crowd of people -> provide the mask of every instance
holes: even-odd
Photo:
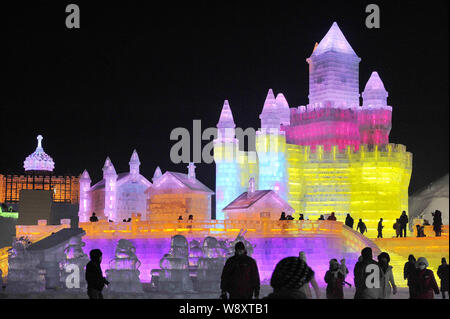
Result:
[[[396,220],[393,226],[397,237],[407,237],[407,230],[409,219],[406,211],[403,211],[400,216]],[[432,214],[433,218],[433,230],[437,236],[435,237],[440,237],[442,233],[442,214],[438,209]],[[430,226],[429,222],[425,219],[423,225],[416,225],[417,233],[417,237],[424,237],[426,236],[424,232],[425,226]],[[362,219],[359,219],[356,229],[358,231],[363,235],[368,232],[368,228]],[[380,218],[377,225],[377,238],[383,238],[383,230],[385,226],[383,224],[383,218]],[[350,214],[347,214],[345,221],[345,225],[353,229],[354,224],[354,220]],[[282,212],[279,220],[295,220],[291,215],[286,215],[285,212]],[[337,219],[334,212],[331,212],[330,216],[328,216],[326,220],[331,221],[336,221]],[[304,214],[300,214],[299,219],[300,221],[305,220]],[[324,215],[320,215],[318,220],[325,220]]]
[[[385,252],[380,253],[374,261],[371,247],[367,247],[362,250],[354,269],[355,299],[389,299],[398,292],[395,282],[389,254]],[[264,298],[271,299],[312,299],[311,286],[317,299],[321,298],[320,290],[315,278],[315,273],[307,264],[305,253],[301,251],[298,257],[287,257],[278,262],[273,272],[270,284],[274,291]],[[235,255],[227,260],[223,270],[221,279],[222,299],[246,299],[259,298],[260,290],[260,283],[257,262],[246,254],[245,246],[239,241],[235,247]],[[411,254],[404,268],[404,277],[408,284],[410,299],[433,299],[435,294],[442,294],[442,298],[448,298],[449,267],[444,257],[442,263],[439,267],[437,273],[441,281],[441,288],[439,289],[432,270],[428,269],[429,264],[426,258],[421,257],[416,260]],[[345,280],[349,272],[344,260],[330,259],[329,268],[325,275],[324,279],[326,286],[326,299],[344,299],[344,285],[353,286]]]

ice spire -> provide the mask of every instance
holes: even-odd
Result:
[[[280,114],[278,113],[278,109],[275,97],[273,93],[272,89],[269,89],[267,95],[266,100],[265,100],[262,112],[260,115],[261,123],[261,128],[276,128],[278,129],[280,125]]]
[[[282,93],[279,93],[276,98],[276,103],[280,118],[280,122],[282,125],[289,126],[290,124],[290,112],[289,105],[286,99]]]
[[[253,196],[256,190],[255,184],[255,180],[252,176],[249,180],[248,196],[250,197]]]
[[[218,132],[218,140],[230,140],[235,138],[235,129],[236,125],[235,125],[231,109],[229,105],[228,100],[225,100],[223,106],[219,120],[217,124]]]
[[[91,181],[90,176],[87,170],[85,169],[82,174],[81,177],[81,179],[85,180],[89,180],[90,182],[90,179]]]
[[[362,94],[363,100],[363,106],[386,106],[387,102],[388,92],[386,91],[383,83],[377,72],[372,72],[372,73],[368,81]]]
[[[116,175],[116,172],[114,167],[109,157],[107,157],[105,161],[105,162],[104,166],[102,170],[103,170],[103,174],[104,178],[109,175],[109,176],[114,175]]]
[[[162,172],[159,166],[158,166],[155,170],[154,174],[152,178],[153,183],[155,183],[156,180],[162,176]]]
[[[349,54],[356,55],[356,54],[346,39],[344,35],[335,21],[323,39],[319,43],[315,48],[312,55],[319,55],[328,51],[332,51],[337,52]]]
[[[140,163],[138,154],[136,150],[134,150],[131,157],[129,162],[130,172],[131,174],[135,175],[139,174],[139,167],[141,163]]]

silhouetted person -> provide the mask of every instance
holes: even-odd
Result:
[[[193,221],[193,215],[192,214],[188,216],[188,220],[191,221]]]
[[[433,229],[436,235],[436,237],[440,237],[441,236],[442,228],[442,221],[441,212],[438,210],[437,209],[434,213],[433,218]]]
[[[125,219],[121,220],[124,222],[127,222],[127,220]]]
[[[128,217],[127,222],[131,222],[131,218],[129,218]]]
[[[312,299],[312,295],[310,287],[311,285],[313,288],[315,293],[316,299],[320,299],[320,289],[315,278],[315,276],[313,273],[312,277],[309,282],[305,283],[300,289],[306,296],[307,299]],[[305,252],[301,251],[299,253],[299,258],[303,260],[306,264],[307,265],[306,255]]]
[[[331,214],[327,219],[327,220],[332,221],[336,221],[337,220],[335,216],[335,214],[333,211]]]
[[[436,282],[433,271],[427,268],[429,265],[427,259],[423,257],[417,258],[416,268],[412,276],[412,281],[414,292],[414,297],[411,299],[434,299],[434,294],[440,294],[439,288]]]
[[[405,210],[404,212],[403,210],[402,214],[399,219],[400,227],[400,237],[407,237],[406,233],[407,233],[408,217]]]
[[[410,300],[414,295],[414,291],[412,283],[412,276],[413,276],[416,269],[415,267],[416,261],[414,255],[410,254],[408,258],[408,261],[405,263],[403,272],[404,280],[407,280],[407,284],[409,289]]]
[[[286,216],[285,212],[282,212],[279,220],[286,220],[287,219]]]
[[[381,270],[379,268],[378,264],[372,257],[372,250],[369,246],[361,250],[361,257],[355,265],[354,270],[354,282],[356,290],[354,298],[357,299],[380,299],[381,295],[381,289],[377,288],[367,287],[366,280],[369,275],[374,275],[378,269],[378,274]],[[375,278],[373,280],[380,280],[379,283],[381,283],[381,277]]]
[[[274,291],[265,298],[270,299],[307,299],[307,297],[301,289],[301,287],[311,281],[314,274],[311,268],[307,266],[306,262],[300,258],[296,257],[287,257],[278,262],[273,272],[270,283]]]
[[[98,222],[98,219],[95,213],[96,212],[93,212],[89,220],[91,221],[89,222]]]
[[[399,218],[397,218],[395,224],[394,222],[393,227],[396,233],[396,237],[397,239],[400,235],[400,225]]]
[[[347,214],[345,221],[345,225],[351,228],[353,228],[354,221],[352,217],[351,218],[350,214]]]
[[[382,231],[384,227],[382,224],[383,220],[381,217],[380,220],[378,223],[377,229],[378,233],[377,238],[383,238],[382,233]]]
[[[287,215],[286,219],[289,220],[294,220],[294,219],[291,215]]]
[[[178,221],[184,220],[183,219],[181,215],[178,217]]]
[[[442,258],[441,261],[441,265],[438,267],[437,274],[441,281],[441,288],[442,298],[446,300],[446,292],[448,295],[449,289],[449,266],[446,261],[446,258]]]
[[[317,220],[325,220],[323,215],[320,215],[319,219]]]
[[[357,231],[359,230],[361,234],[365,234],[363,233],[367,232],[367,228],[365,224],[362,220],[363,219],[359,219],[359,220],[356,230]]]
[[[345,278],[343,274],[341,273],[338,261],[335,259],[331,259],[329,263],[329,269],[326,273],[324,279],[325,283],[327,283],[326,291],[326,295],[327,299],[344,299],[344,294],[343,290]]]
[[[260,279],[257,264],[255,260],[248,256],[244,245],[241,241],[235,244],[235,255],[227,259],[221,275],[221,282],[222,298],[225,299],[228,292],[230,299],[252,299],[253,295],[256,300],[259,296],[260,288]]]
[[[390,257],[388,253],[382,252],[377,256],[379,266],[381,271],[381,294],[380,299],[390,299],[391,293],[395,295],[397,292],[397,287],[394,280],[393,271],[392,272],[393,267],[389,265]]]
[[[102,291],[105,285],[107,285],[110,283],[103,276],[100,264],[102,260],[102,252],[98,249],[94,249],[90,251],[90,260],[86,266],[85,278],[87,282],[87,293],[90,299],[103,299]]]
[[[426,237],[426,235],[424,233],[424,226],[418,224],[417,226],[416,224],[417,236],[418,237]]]
[[[428,220],[424,219],[423,224],[423,226],[430,226],[430,224]]]
[[[299,220],[304,220],[304,215],[302,214],[300,214]]]

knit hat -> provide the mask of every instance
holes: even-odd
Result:
[[[415,264],[417,268],[421,262],[422,263],[426,265],[427,268],[429,265],[429,264],[426,258],[424,257],[419,257],[417,260],[416,264]]]
[[[271,285],[274,289],[278,289],[282,288],[287,289],[298,289],[311,280],[314,275],[314,271],[308,266],[305,261],[297,257],[288,257],[281,260],[276,266],[271,278]]]

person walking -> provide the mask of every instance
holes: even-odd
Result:
[[[350,214],[348,213],[345,220],[345,225],[351,228],[353,228],[354,221]]]
[[[109,285],[109,281],[104,278],[101,268],[102,254],[101,250],[97,249],[90,250],[90,260],[86,266],[85,278],[87,283],[87,292],[89,299],[103,299],[102,291],[105,285]]]
[[[367,228],[365,224],[362,220],[363,219],[359,219],[359,220],[356,230],[357,232],[359,228],[359,232],[360,230],[361,234],[365,234],[363,233],[367,232]]]
[[[384,227],[382,224],[383,220],[381,217],[378,223],[377,229],[378,233],[377,238],[383,238],[382,231]]]
[[[286,257],[277,263],[272,275],[270,283],[274,291],[265,298],[270,299],[307,299],[306,294],[301,289],[301,287],[309,282],[313,278],[314,273],[301,258],[295,257]]]
[[[433,271],[426,268],[430,265],[425,257],[421,257],[417,259],[416,265],[416,269],[413,274],[412,278],[412,282],[414,287],[414,299],[434,299],[434,294],[440,294],[439,288],[436,282]]]
[[[340,269],[340,265],[336,259],[331,259],[329,263],[329,269],[326,273],[324,279],[325,283],[327,283],[326,291],[326,295],[327,299],[344,299],[344,294],[343,289],[345,278]]]
[[[260,280],[259,273],[256,261],[247,255],[245,245],[241,242],[237,242],[235,245],[235,255],[227,259],[221,275],[221,288],[222,292],[221,297],[225,300],[228,292],[230,299],[252,299],[253,295],[257,299],[259,298],[260,288]]]
[[[313,288],[315,293],[316,299],[320,299],[321,293],[320,295],[320,290],[316,280],[315,277],[314,272],[311,279],[311,280],[304,285],[300,288],[305,294],[307,298],[308,299],[312,299],[312,295],[310,287],[311,285]],[[307,264],[306,256],[304,252],[302,250],[299,254],[299,258],[301,259]]]
[[[414,296],[414,291],[412,281],[412,275],[413,277],[415,270],[416,272],[416,260],[414,256],[415,255],[410,254],[407,261],[404,266],[403,274],[404,280],[407,280],[407,284],[409,289],[409,297],[411,300]]]
[[[442,213],[438,210],[436,210],[433,215],[433,229],[436,235],[436,237],[440,237],[441,236],[442,228]]]
[[[369,275],[373,276],[373,282],[378,280],[381,284],[380,269],[378,264],[373,258],[372,253],[372,249],[369,247],[365,247],[361,252],[361,257],[355,265],[354,270],[354,278],[355,290],[356,288],[354,299],[380,299],[381,295],[381,289],[374,285],[374,287],[367,287],[367,278]]]
[[[442,299],[446,299],[446,292],[448,297],[449,287],[449,266],[446,261],[446,258],[442,258],[441,261],[441,265],[438,267],[437,274],[441,281],[441,287]]]
[[[409,221],[408,217],[405,210],[404,212],[403,210],[402,214],[399,219],[400,225],[400,237],[407,237],[407,229],[408,221]]]
[[[392,272],[393,267],[389,265],[390,257],[388,253],[383,252],[377,256],[378,262],[381,272],[380,271],[381,277],[381,299],[390,299],[392,293],[394,296],[397,292],[397,287],[394,280],[393,271]]]

